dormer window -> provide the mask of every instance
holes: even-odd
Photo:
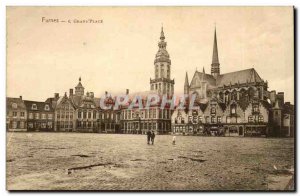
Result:
[[[51,110],[50,109],[49,105],[45,105],[45,110],[47,111]]]
[[[36,104],[32,104],[32,110],[37,110],[37,105]]]
[[[12,103],[12,108],[17,109],[17,104],[16,103]]]

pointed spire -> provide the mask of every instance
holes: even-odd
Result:
[[[188,77],[188,73],[186,72],[185,82],[184,87],[184,92],[185,94],[189,94],[189,84]]]
[[[220,68],[219,64],[220,66],[218,55],[217,37],[216,32],[216,26],[215,28],[214,36],[213,51],[212,60],[211,69],[211,73],[214,77],[218,77],[220,74]]]
[[[203,72],[205,75],[205,70],[203,65]]]
[[[218,52],[217,41],[216,31],[216,27],[215,26],[214,38],[213,53],[212,60],[212,64],[219,64]]]
[[[161,28],[161,33],[160,40],[162,41],[166,40],[165,39],[163,28],[163,25]]]
[[[79,82],[81,82],[81,75],[79,78]]]
[[[188,77],[188,73],[186,71],[185,84],[185,85],[189,85]]]

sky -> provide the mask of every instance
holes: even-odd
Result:
[[[183,93],[185,75],[187,71],[190,82],[195,71],[205,69],[206,73],[210,73],[210,67],[212,59],[213,41],[215,26],[217,31],[218,48],[221,74],[251,68],[255,68],[261,78],[268,81],[269,89],[285,93],[285,100],[294,103],[294,46],[293,7],[288,7],[7,7],[7,97],[18,97],[22,95],[23,99],[30,100],[43,101],[57,93],[63,94],[76,86],[80,76],[86,92],[92,92],[99,97],[106,91],[113,94],[124,93],[128,88],[131,92],[150,91],[150,78],[154,78],[154,59],[157,51],[161,28],[163,26],[171,62],[171,77],[175,79],[175,93]],[[43,21],[42,18],[68,21],[90,19],[103,21],[103,23],[74,23],[62,22],[56,23]]]

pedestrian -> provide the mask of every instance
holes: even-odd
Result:
[[[151,133],[151,140],[152,146],[154,143],[155,134],[153,130]]]
[[[173,136],[172,142],[174,146],[176,142],[176,136]]]
[[[151,134],[151,133],[148,129],[147,134],[147,144],[150,144]]]

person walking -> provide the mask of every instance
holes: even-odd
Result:
[[[152,146],[154,143],[155,134],[153,130],[151,133],[151,140]]]
[[[147,144],[150,144],[151,134],[151,133],[148,129],[147,134]]]
[[[172,142],[174,146],[176,143],[176,136],[173,136]]]

